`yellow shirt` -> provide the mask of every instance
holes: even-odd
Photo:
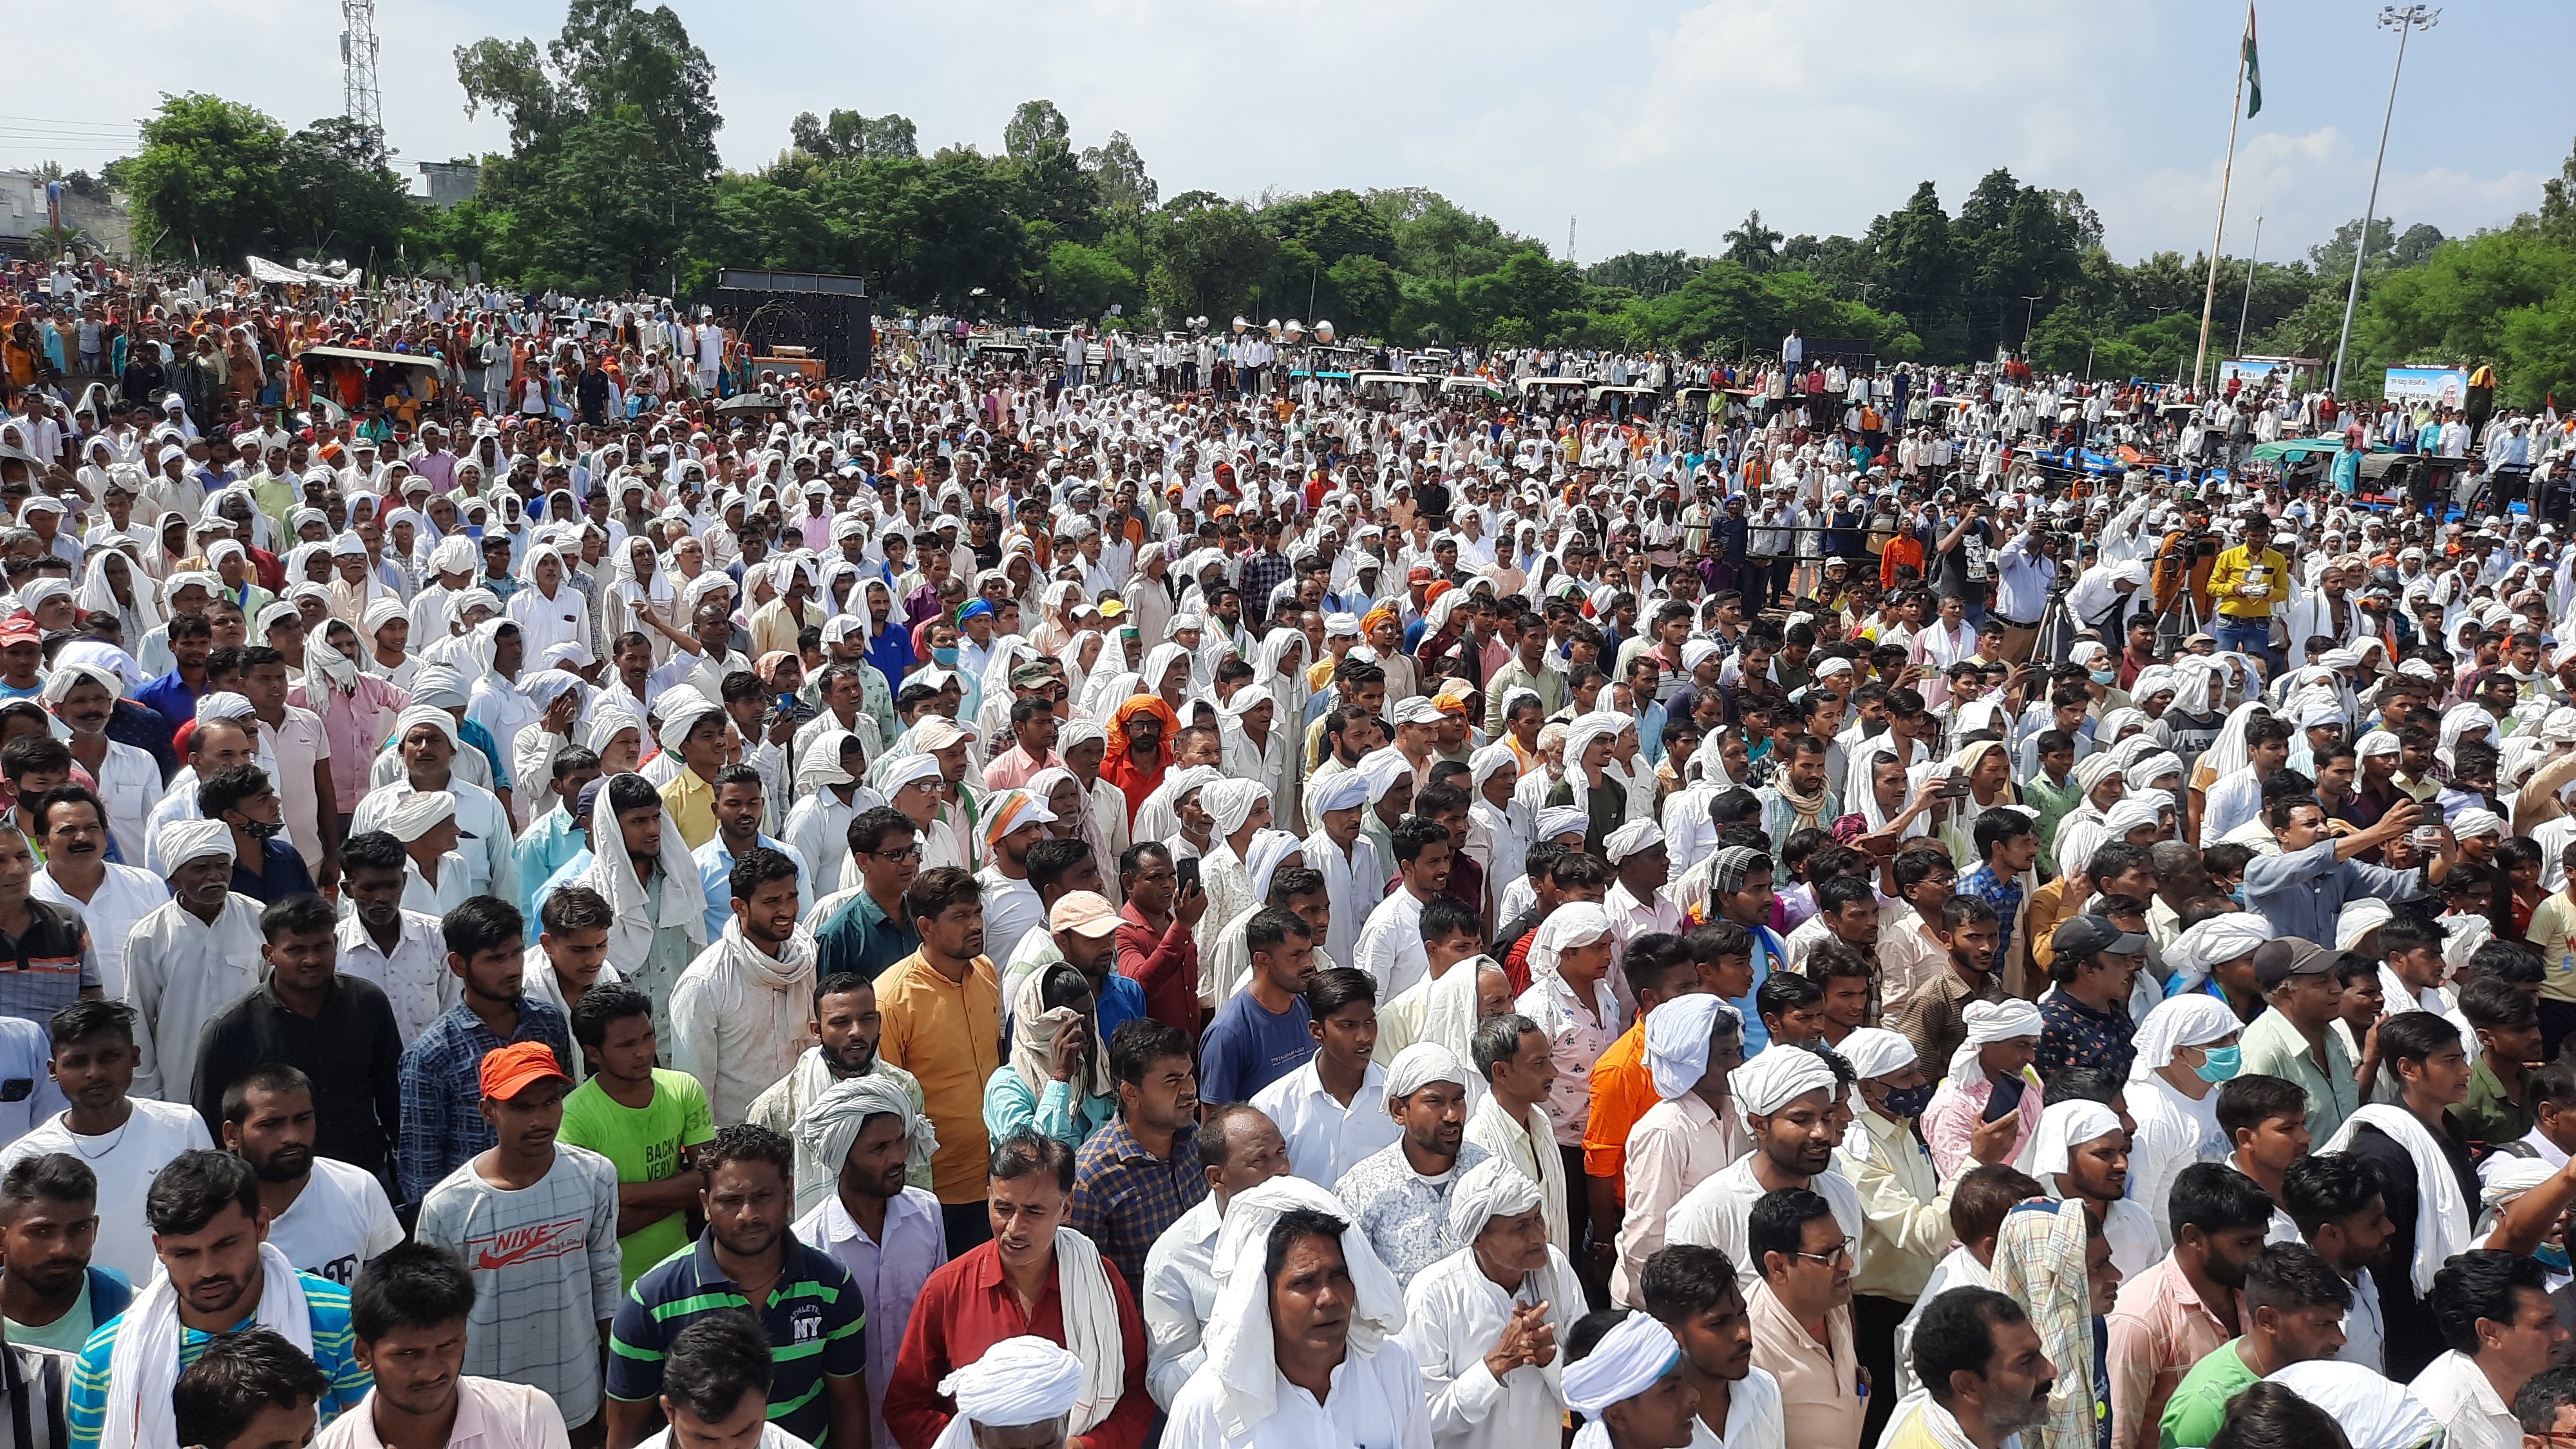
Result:
[[[2534,908],[2525,939],[2540,955],[2546,971],[2540,994],[2551,1000],[2576,1002],[2576,901],[2571,901],[2569,892],[2563,889],[2550,895]]]
[[[987,957],[978,956],[962,982],[951,982],[915,953],[887,968],[875,981],[883,1022],[879,1053],[884,1061],[912,1073],[918,1081],[939,1144],[931,1162],[937,1194],[948,1205],[983,1200],[991,1146],[982,1107],[984,1083],[999,1065],[1000,990],[996,969]]]
[[[693,769],[684,766],[659,792],[666,808],[688,848],[694,850],[716,835],[717,825],[711,809],[716,788],[700,778]]]
[[[2287,564],[2281,552],[2267,547],[2258,555],[2251,555],[2242,544],[2218,554],[2207,586],[2220,614],[2235,618],[2267,618],[2273,606],[2288,599]],[[2263,597],[2248,597],[2237,591],[2249,582],[2251,568],[2265,568],[2263,578],[2268,591]]]

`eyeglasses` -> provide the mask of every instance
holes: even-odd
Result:
[[[1810,1259],[1822,1264],[1833,1265],[1849,1261],[1852,1257],[1854,1250],[1854,1240],[1847,1238],[1829,1253],[1814,1253],[1803,1251],[1796,1252],[1794,1256],[1801,1259]]]
[[[890,862],[899,863],[909,860],[918,860],[924,856],[924,846],[917,844],[897,850],[883,850],[874,852],[878,857]]]

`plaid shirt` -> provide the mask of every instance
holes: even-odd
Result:
[[[2024,902],[2024,893],[2017,877],[1999,878],[1988,865],[1980,864],[1961,876],[1957,883],[1958,893],[1983,899],[1997,913],[1999,938],[2009,949],[2015,923]]]
[[[1085,1141],[1077,1155],[1076,1185],[1067,1206],[1067,1224],[1087,1236],[1132,1284],[1143,1284],[1145,1259],[1160,1235],[1210,1191],[1195,1147],[1195,1128],[1184,1126],[1174,1134],[1169,1160],[1155,1157],[1132,1135],[1123,1114]]]
[[[563,1012],[539,997],[522,997],[516,1033],[506,1040],[494,1034],[462,1000],[438,1016],[403,1053],[399,1066],[400,1124],[396,1156],[399,1184],[405,1201],[417,1202],[459,1165],[498,1142],[495,1130],[480,1114],[479,1065],[485,1053],[516,1041],[547,1042],[562,1063],[574,1061]]]
[[[1239,591],[1250,619],[1267,618],[1270,594],[1291,575],[1291,564],[1286,555],[1275,550],[1262,549],[1242,554]]]

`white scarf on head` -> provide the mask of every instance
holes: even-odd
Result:
[[[178,1449],[172,1400],[183,1335],[177,1293],[165,1270],[156,1265],[152,1278],[125,1312],[112,1346],[100,1449]],[[259,1324],[277,1331],[309,1357],[313,1349],[309,1309],[297,1272],[279,1248],[263,1242],[258,1251],[263,1283],[256,1315]]]

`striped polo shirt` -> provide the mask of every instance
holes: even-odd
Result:
[[[848,1272],[836,1259],[782,1232],[786,1260],[776,1286],[756,1312],[771,1343],[774,1372],[767,1417],[772,1425],[818,1447],[827,1443],[828,1415],[823,1390],[824,1377],[847,1377],[865,1372],[864,1305]],[[639,1277],[613,1319],[607,1379],[608,1396],[625,1402],[651,1401],[661,1393],[663,1360],[672,1339],[701,1315],[753,1307],[715,1261],[713,1234],[705,1234],[692,1246],[676,1251]]]
[[[332,1384],[317,1404],[318,1424],[325,1427],[343,1412],[358,1404],[373,1386],[372,1377],[355,1356],[349,1290],[312,1274],[297,1274],[305,1298],[313,1360]],[[111,1358],[123,1316],[95,1330],[80,1355],[69,1387],[67,1409],[70,1443],[74,1449],[93,1449],[100,1443],[107,1409]],[[198,1360],[213,1335],[182,1325],[178,1353],[181,1370]],[[258,1316],[252,1313],[233,1326],[233,1331],[253,1326]]]

